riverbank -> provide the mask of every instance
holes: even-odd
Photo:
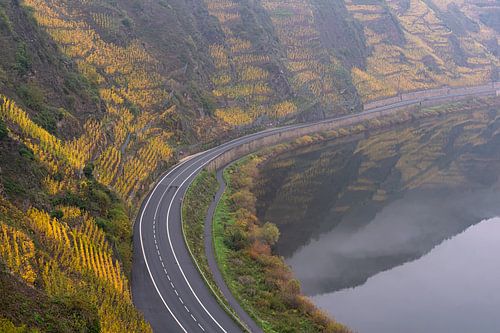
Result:
[[[256,156],[250,156],[226,168],[223,175],[226,182],[226,190],[219,202],[214,219],[213,240],[218,263],[225,280],[234,296],[251,317],[267,332],[350,332],[347,328],[331,319],[300,293],[300,282],[293,278],[293,274],[282,258],[273,254],[272,247],[278,239],[279,231],[275,225],[258,221],[255,215],[256,198],[252,191],[254,187],[254,181],[258,176],[257,166],[263,160]]]
[[[166,174],[156,186],[142,210],[137,228],[135,241],[142,256],[138,262],[139,269],[135,270],[135,292],[137,305],[150,304],[152,295],[159,294],[163,304],[158,304],[157,308],[164,307],[168,310],[174,308],[181,318],[172,324],[168,320],[169,316],[161,316],[153,314],[148,319],[153,323],[153,327],[173,327],[177,325],[197,326],[199,322],[204,328],[216,329],[216,327],[233,327],[232,331],[239,331],[231,320],[219,306],[206,287],[192,260],[186,246],[181,229],[180,206],[181,199],[185,194],[187,188],[197,174],[213,159],[229,150],[244,146],[267,137],[283,134],[283,138],[291,134],[301,134],[300,130],[306,127],[310,129],[315,124],[302,124],[267,130],[237,139],[205,152],[184,161]],[[154,289],[141,281],[161,281],[163,277],[162,263],[167,267],[175,267],[176,263],[170,258],[182,258],[182,270],[171,269],[167,272],[177,290],[171,290],[171,285],[156,284]],[[156,215],[157,210],[160,215],[159,219],[166,220],[167,224],[158,224],[156,231],[162,234],[167,231],[169,243],[160,237],[157,250],[154,244]],[[194,321],[173,292],[178,290],[183,302],[193,309],[197,309],[198,322]],[[338,135],[350,134],[346,129],[338,129]],[[328,123],[334,123],[338,120],[329,119]],[[315,134],[313,138],[322,136],[324,134]],[[360,131],[367,128],[357,126]],[[191,288],[196,288],[195,295]],[[145,307],[145,314],[150,313]],[[456,109],[464,109],[458,105]],[[170,186],[175,182],[178,186]],[[209,304],[211,311],[207,311]],[[161,257],[157,256],[160,251]],[[200,295],[199,299],[195,298]]]
[[[452,112],[471,110],[498,103],[499,96],[487,96],[478,97],[462,96],[454,97],[458,100],[439,105],[437,101],[446,102],[440,99],[416,102],[403,102],[366,111],[362,113],[325,120],[309,124],[303,124],[292,126],[293,130],[289,130],[286,126],[275,132],[255,139],[226,150],[208,163],[207,168],[212,171],[216,170],[246,155],[265,148],[291,141],[304,136],[315,136],[319,133],[325,133],[336,137],[349,135],[353,133],[364,132],[368,129],[373,130],[384,128],[409,121],[441,115]]]
[[[214,245],[219,266],[231,291],[245,309],[266,332],[298,331],[303,332],[314,331],[341,332],[347,329],[334,322],[331,322],[304,297],[300,294],[300,284],[293,278],[293,274],[281,257],[273,255],[272,246],[275,241],[263,241],[264,225],[255,216],[255,203],[254,182],[258,177],[258,165],[278,154],[322,140],[348,138],[365,134],[369,132],[382,131],[395,125],[411,121],[454,113],[465,112],[498,104],[498,99],[478,99],[423,109],[417,114],[407,111],[368,122],[332,131],[303,136],[292,141],[273,146],[242,159],[226,169],[224,175],[228,186],[218,205],[214,220]],[[309,312],[303,310],[309,306]],[[280,231],[269,231],[275,234]],[[283,314],[276,318],[277,313]]]
[[[206,171],[202,171],[193,182],[187,192],[182,207],[182,227],[186,244],[198,270],[211,291],[221,306],[234,320],[244,332],[263,333],[260,329],[240,306],[227,287],[217,264],[215,257],[212,239],[212,220],[218,202],[225,191],[225,187],[220,174],[211,173]]]

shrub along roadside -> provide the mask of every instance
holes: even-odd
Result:
[[[469,111],[477,108],[495,104],[495,99],[474,99],[421,109],[411,108],[394,114],[351,126],[313,135],[307,135],[290,142],[273,146],[258,153],[242,159],[224,171],[224,175],[228,187],[218,204],[213,221],[213,233],[215,250],[219,267],[231,291],[241,305],[266,332],[350,332],[347,328],[333,321],[320,311],[305,297],[300,294],[300,283],[292,277],[292,273],[281,257],[272,254],[272,246],[279,238],[279,230],[271,224],[259,222],[255,216],[255,197],[252,192],[254,180],[258,177],[258,165],[263,161],[281,152],[318,141],[358,134],[371,130],[383,130],[394,125],[422,118],[438,116],[449,113]],[[214,175],[205,172],[199,175],[186,194],[183,207],[183,226],[188,244],[200,267],[211,284],[212,291],[221,295],[211,277],[204,252],[203,225],[207,210],[215,190],[211,194],[205,193],[209,182],[201,178],[211,178],[216,187]]]
[[[234,318],[238,317],[229,304],[215,282],[207,261],[204,244],[205,240],[204,235],[204,224],[208,209],[218,189],[218,184],[214,174],[203,170],[195,179],[186,193],[182,206],[182,226],[185,240],[191,255],[195,261],[198,269],[204,278],[210,289],[225,311]],[[245,330],[243,324],[236,318],[236,322]]]
[[[347,328],[331,319],[311,303],[300,291],[300,283],[294,278],[291,271],[282,258],[272,253],[272,247],[278,239],[279,231],[275,225],[258,221],[255,215],[255,197],[253,193],[253,183],[258,175],[257,165],[262,162],[262,158],[252,155],[237,162],[225,170],[224,174],[227,184],[227,189],[218,205],[214,219],[214,243],[219,266],[231,291],[242,306],[266,332],[350,332]]]
[[[0,120],[0,140],[4,139],[8,134],[8,130],[6,126],[4,121],[1,118]]]

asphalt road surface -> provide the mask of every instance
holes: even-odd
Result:
[[[134,304],[139,308],[156,333],[167,332],[241,332],[242,330],[218,303],[204,282],[189,254],[183,236],[181,226],[181,201],[189,185],[206,164],[222,152],[261,137],[310,125],[311,123],[274,128],[245,136],[192,156],[175,166],[162,176],[143,203],[134,227],[134,258],[132,272],[132,288]],[[330,122],[417,103],[421,100],[417,99],[397,103],[334,119],[326,119],[318,122]],[[494,90],[484,91],[469,94],[450,94],[456,97],[475,95],[491,94]],[[450,95],[427,98],[427,100],[437,100],[450,97]],[[248,327],[256,327],[255,323],[248,323]],[[249,320],[247,315],[244,320]]]

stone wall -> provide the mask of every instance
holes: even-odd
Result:
[[[265,136],[257,138],[230,149],[220,154],[207,164],[206,168],[211,171],[221,168],[235,160],[260,149],[295,139],[305,135],[334,130],[353,125],[360,124],[366,121],[390,115],[393,115],[400,111],[411,108],[436,106],[444,103],[467,99],[477,96],[495,95],[496,91],[493,84],[474,87],[453,88],[441,88],[428,92],[414,92],[407,95],[407,99],[405,105],[397,105],[404,102],[398,101],[394,107],[388,107],[388,104],[382,104],[378,107],[367,110],[361,113],[351,115],[338,118],[327,119],[313,123],[301,124],[288,128],[284,129],[278,133],[272,132]]]
[[[394,104],[399,102],[416,100],[437,97],[449,95],[464,94],[473,94],[478,93],[487,92],[491,90],[500,88],[500,82],[494,82],[486,84],[477,86],[467,87],[443,87],[419,91],[404,93],[400,95],[384,99],[369,102],[364,104],[364,109],[365,111],[380,107],[389,105]]]

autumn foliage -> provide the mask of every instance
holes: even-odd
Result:
[[[32,126],[29,120],[15,106],[10,112],[22,128],[28,134],[39,140],[40,144],[32,143],[30,147],[55,172],[61,171],[61,162],[56,160],[62,155],[67,164],[77,172],[90,162],[95,161],[95,175],[98,180],[116,190],[122,197],[130,202],[148,179],[151,172],[155,170],[161,162],[168,160],[172,153],[168,140],[173,135],[169,131],[159,127],[158,122],[172,115],[176,108],[164,106],[169,104],[166,79],[159,71],[159,63],[138,40],[133,40],[124,46],[105,41],[100,33],[116,30],[118,20],[110,14],[100,12],[85,16],[85,4],[77,5],[64,1],[40,0],[25,0],[25,4],[33,9],[35,19],[60,46],[63,52],[75,61],[81,72],[92,82],[97,85],[100,97],[107,112],[102,120],[89,119],[85,125],[83,135],[68,142],[61,142]],[[56,193],[58,185],[49,180],[47,183]],[[93,26],[101,28],[96,30]]]
[[[27,284],[40,286],[49,296],[63,299],[72,297],[83,298],[82,301],[96,306],[101,332],[151,332],[151,330],[133,306],[127,279],[123,272],[121,265],[114,257],[113,251],[103,231],[97,227],[95,220],[87,213],[76,207],[68,206],[60,206],[61,218],[51,217],[47,212],[32,207],[24,214],[0,198],[0,217],[12,216],[8,219],[16,219],[16,227],[0,220],[0,260],[5,263],[10,272],[22,278]],[[29,232],[22,231],[21,227]]]
[[[263,161],[261,157],[251,156],[226,170],[226,176],[229,186],[229,192],[223,197],[218,209],[216,223],[222,223],[223,233],[222,237],[225,248],[224,254],[217,254],[224,261],[220,263],[225,275],[229,280],[229,285],[238,298],[245,300],[244,305],[258,322],[264,321],[273,330],[279,332],[291,331],[312,332],[350,332],[344,326],[334,321],[316,307],[305,297],[301,294],[300,283],[293,277],[293,273],[281,257],[274,254],[272,249],[279,237],[279,231],[275,224],[260,222],[255,214],[256,199],[254,192],[254,182],[258,174],[258,165]],[[227,207],[226,215],[220,217],[221,212],[226,210],[220,207]],[[218,237],[216,234],[216,249],[218,246]],[[280,316],[275,316],[276,311],[280,311]]]
[[[217,43],[209,45],[209,52],[217,71],[212,76],[213,89],[212,94],[220,101],[223,106],[215,109],[214,116],[224,123],[233,126],[249,125],[260,117],[265,116],[269,118],[282,118],[297,112],[297,108],[294,102],[282,99],[277,91],[272,88],[272,76],[266,68],[271,61],[271,57],[262,51],[248,39],[239,37],[239,31],[243,22],[239,13],[240,4],[234,1],[227,0],[207,1],[205,3],[210,14],[217,18],[224,32],[225,44]]]
[[[405,7],[399,1],[387,1],[387,4],[383,3],[364,4],[356,0],[347,0],[346,4],[349,12],[363,27],[368,46],[373,50],[367,60],[366,68],[353,67],[351,71],[354,83],[362,99],[366,101],[395,95],[400,92],[427,89],[447,85],[476,85],[491,80],[499,61],[485,46],[495,33],[489,28],[484,26],[469,35],[465,35],[456,40],[451,36],[450,25],[441,16],[434,4],[424,1],[410,0]],[[398,21],[398,27],[392,27],[389,23],[396,16]],[[463,60],[458,56],[461,51],[465,55]],[[379,29],[382,24],[386,24],[387,29]],[[433,1],[439,5],[442,1]],[[467,12],[467,7],[460,9]],[[444,1],[446,5],[451,2]]]

